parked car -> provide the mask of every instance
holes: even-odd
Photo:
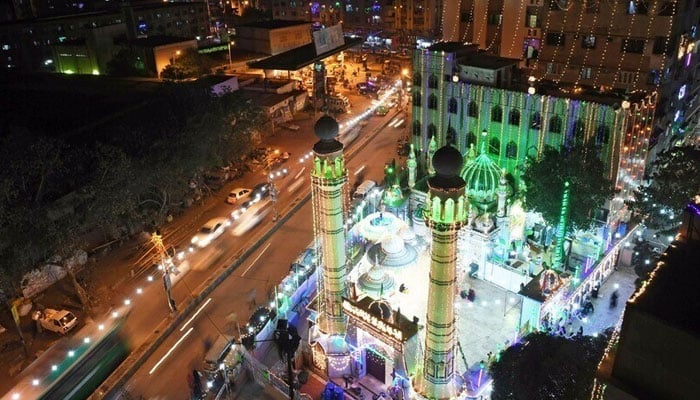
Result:
[[[69,311],[65,310],[56,310],[48,308],[42,311],[40,310],[35,311],[32,316],[33,320],[37,321],[38,325],[41,329],[44,329],[64,335],[76,326],[78,321],[77,317]]]
[[[230,204],[234,204],[238,202],[240,200],[249,196],[251,192],[251,189],[245,188],[237,188],[230,191],[226,199],[226,203]]]
[[[200,229],[196,235],[191,239],[191,243],[201,248],[208,246],[211,242],[222,234],[225,228],[230,225],[230,221],[225,218],[213,218],[205,223]]]

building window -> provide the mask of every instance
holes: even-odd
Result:
[[[656,36],[654,40],[653,49],[652,48],[652,53],[656,55],[667,54],[667,52],[668,38],[663,36]]]
[[[494,106],[491,111],[491,121],[494,122],[502,122],[502,113],[503,115],[502,108],[499,106]]]
[[[438,86],[438,78],[433,74],[432,73],[429,77],[428,87],[432,89],[436,89]]]
[[[585,12],[589,14],[597,14],[601,11],[600,10],[599,0],[585,0]]]
[[[437,132],[436,126],[432,123],[428,125],[428,137],[431,138],[436,138]]]
[[[596,39],[595,35],[590,34],[588,35],[584,35],[582,39],[581,47],[585,49],[595,49]]]
[[[582,79],[591,79],[592,75],[592,68],[590,67],[582,67],[580,70],[579,74],[579,78]]]
[[[456,143],[456,138],[457,134],[455,128],[454,128],[450,126],[447,128],[446,137],[446,141],[448,145],[455,145]]]
[[[475,101],[470,101],[468,107],[468,116],[471,117],[478,117],[478,107]]]
[[[501,25],[503,17],[503,15],[501,14],[492,14],[489,18],[489,25]]]
[[[569,136],[567,141],[569,145],[574,145],[579,146],[583,144],[584,140],[585,128],[585,124],[581,119],[577,119],[571,127],[571,131],[568,136]]]
[[[490,139],[489,144],[489,153],[498,156],[500,155],[500,142],[498,138],[494,137]]]
[[[558,11],[567,10],[569,5],[569,0],[549,0],[549,9],[553,11]]]
[[[511,141],[507,143],[506,148],[506,158],[512,159],[516,159],[517,157],[517,146],[515,142]]]
[[[596,138],[596,145],[599,146],[605,145],[609,143],[610,135],[610,128],[602,124],[598,126]]]
[[[477,139],[475,134],[469,131],[466,137],[466,142],[465,144],[467,148],[470,148],[477,145]]]
[[[551,117],[549,123],[549,132],[552,133],[561,134],[562,126],[562,122],[561,118],[555,115],[555,116]]]
[[[508,120],[509,124],[515,126],[519,126],[520,122],[520,112],[514,109],[510,111]]]
[[[450,98],[448,105],[448,112],[452,114],[457,114],[458,108],[458,103],[456,99],[454,98]]]
[[[539,129],[541,126],[541,114],[538,112],[536,112],[532,114],[530,121],[530,128],[533,129]]]
[[[420,73],[415,73],[413,76],[413,85],[416,86],[421,86],[422,82],[422,78]]]
[[[619,71],[617,75],[617,82],[624,84],[633,84],[636,79],[636,73],[627,71]]]
[[[566,36],[564,33],[550,32],[548,32],[546,38],[546,44],[552,46],[565,46],[565,42]]]
[[[433,94],[432,93],[429,97],[428,102],[428,108],[434,110],[438,109],[437,108],[437,102],[438,104],[437,96]]]
[[[420,103],[422,102],[421,95],[420,91],[416,91],[413,95],[413,106],[419,107],[423,104]]]
[[[412,128],[414,137],[415,136],[420,136],[421,134],[421,125],[420,121],[414,121],[413,124],[413,128]]]
[[[628,53],[643,54],[644,52],[645,41],[642,39],[623,39],[621,47],[621,52]]]

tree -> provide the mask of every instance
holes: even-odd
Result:
[[[601,358],[606,345],[606,339],[602,336],[595,338],[587,336],[572,339],[536,332],[525,337],[522,343],[517,343],[507,349],[501,354],[500,359],[492,364],[489,371],[493,379],[492,400],[514,400],[549,399],[566,400],[589,399],[598,362]]]
[[[206,55],[198,53],[197,49],[187,49],[179,55],[174,57],[171,63],[165,67],[161,73],[162,78],[175,80],[189,78],[197,78],[210,72],[215,63],[211,58]]]
[[[144,62],[136,52],[128,48],[123,48],[107,63],[107,74],[110,75],[120,77],[141,77],[146,76],[145,66]]]
[[[639,238],[634,248],[634,252],[631,259],[631,263],[637,275],[642,279],[646,279],[649,273],[653,270],[660,255],[656,247],[649,242]]]
[[[674,229],[680,221],[680,216],[690,199],[700,193],[700,149],[690,146],[682,146],[669,149],[660,153],[651,166],[651,183],[647,185],[642,185],[635,191],[633,200],[628,202],[636,217],[641,220],[649,227],[653,229],[665,230]]]
[[[556,225],[559,219],[564,184],[567,180],[570,185],[570,195],[569,220],[574,228],[585,229],[593,225],[595,212],[614,194],[611,182],[605,177],[606,168],[598,156],[598,151],[591,146],[568,149],[564,148],[560,152],[550,147],[546,148],[538,159],[530,160],[522,176],[523,181],[526,186],[526,206],[535,211],[540,212],[547,223],[552,226]]]

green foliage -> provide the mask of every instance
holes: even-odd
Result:
[[[689,146],[675,147],[660,153],[651,167],[651,185],[641,185],[634,193],[634,200],[627,203],[639,218],[643,219],[647,226],[653,229],[670,229],[677,225],[684,208],[692,197],[700,194],[700,149]]]
[[[139,57],[137,53],[130,49],[126,48],[120,50],[107,64],[107,74],[110,75],[120,77],[141,77],[146,76],[144,61]]]
[[[639,277],[645,279],[649,273],[653,270],[660,255],[657,249],[650,242],[639,239],[634,248],[634,252],[631,260],[632,266]]]
[[[611,182],[605,177],[606,169],[603,163],[599,158],[597,149],[592,147],[578,147],[570,150],[564,149],[560,152],[548,146],[543,152],[539,159],[530,161],[522,175],[522,179],[526,186],[526,206],[530,209],[541,213],[546,222],[553,227],[558,223],[564,186],[564,182],[568,181],[570,185],[570,194],[569,221],[576,228],[585,229],[593,225],[595,212],[614,194]]]
[[[490,365],[490,373],[494,381],[493,385],[492,400],[518,400],[547,399],[568,400],[589,399],[597,365],[602,356],[606,343],[602,335],[597,338],[587,336],[571,339],[538,332],[525,337],[523,343],[518,343],[505,350],[499,360]]]
[[[206,55],[199,54],[196,49],[189,49],[184,51],[181,55],[175,56],[171,63],[165,67],[161,73],[161,78],[175,80],[190,78],[197,78],[210,73],[215,64],[211,58]]]

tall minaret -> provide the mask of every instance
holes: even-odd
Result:
[[[410,189],[413,189],[415,187],[416,179],[416,175],[417,163],[415,155],[415,151],[412,143],[410,146],[410,151],[407,162],[408,172],[408,184]]]
[[[320,270],[323,275],[318,296],[318,311],[317,324],[321,332],[331,335],[344,335],[346,331],[346,319],[342,310],[342,297],[346,295],[346,266],[343,189],[348,179],[343,154],[343,144],[336,140],[339,129],[337,121],[329,116],[323,116],[315,124],[315,134],[320,139],[314,146],[314,167],[311,174],[312,188],[312,202],[315,239],[320,248]]]
[[[425,350],[423,364],[423,374],[417,378],[416,391],[422,396],[429,399],[447,399],[455,397],[458,392],[454,378],[456,336],[455,331],[454,299],[456,291],[457,244],[458,232],[467,219],[468,203],[465,193],[465,182],[458,174],[462,166],[462,156],[458,150],[450,146],[445,146],[435,152],[432,162],[436,174],[428,180],[429,191],[426,203],[425,219],[432,232],[431,259],[426,326]]]

